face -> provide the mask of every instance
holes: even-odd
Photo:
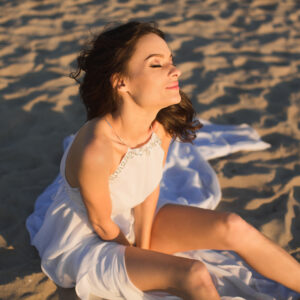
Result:
[[[144,36],[137,42],[135,51],[128,63],[127,73],[123,80],[123,84],[120,93],[124,100],[131,99],[138,105],[144,108],[160,109],[180,102],[181,98],[179,94],[179,89],[178,78],[181,73],[173,64],[172,55],[165,41],[157,35],[151,33]]]

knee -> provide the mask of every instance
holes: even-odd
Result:
[[[242,218],[238,215],[234,213],[228,213],[225,218],[225,222],[224,220],[226,231],[226,236],[225,240],[228,246],[234,250],[236,248],[240,245],[242,244],[244,239],[249,239],[256,231],[253,227]]]
[[[193,260],[187,271],[187,273],[185,277],[184,283],[186,291],[194,291],[197,289],[201,289],[212,290],[215,288],[211,277],[205,265],[201,261]]]

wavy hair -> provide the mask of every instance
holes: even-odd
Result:
[[[104,31],[94,38],[81,52],[77,59],[77,70],[71,73],[70,77],[76,80],[80,85],[79,89],[81,98],[85,106],[87,113],[87,121],[96,117],[102,117],[109,113],[113,114],[118,108],[120,104],[117,89],[112,86],[111,81],[111,77],[115,74],[126,74],[127,66],[130,59],[134,53],[136,44],[141,37],[147,34],[153,33],[165,40],[165,34],[159,29],[155,23],[133,21]],[[166,107],[159,111],[157,115],[156,120],[163,125],[165,129],[174,139],[177,138],[183,142],[192,142],[196,136],[196,130],[200,129],[202,125],[195,117],[196,113],[189,98],[180,90],[181,99],[180,103]],[[85,73],[81,82],[79,78],[82,72],[86,72]]]

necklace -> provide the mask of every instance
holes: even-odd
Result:
[[[114,133],[121,143],[122,144],[128,147],[129,148],[133,148],[131,147],[126,143],[124,141],[116,132],[112,126],[108,121],[106,118],[104,118],[107,123],[111,128]],[[152,130],[152,125],[151,123],[150,130]]]

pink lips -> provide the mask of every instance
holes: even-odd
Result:
[[[179,89],[179,85],[177,81],[176,83],[175,83],[171,86],[165,88],[167,89]]]

